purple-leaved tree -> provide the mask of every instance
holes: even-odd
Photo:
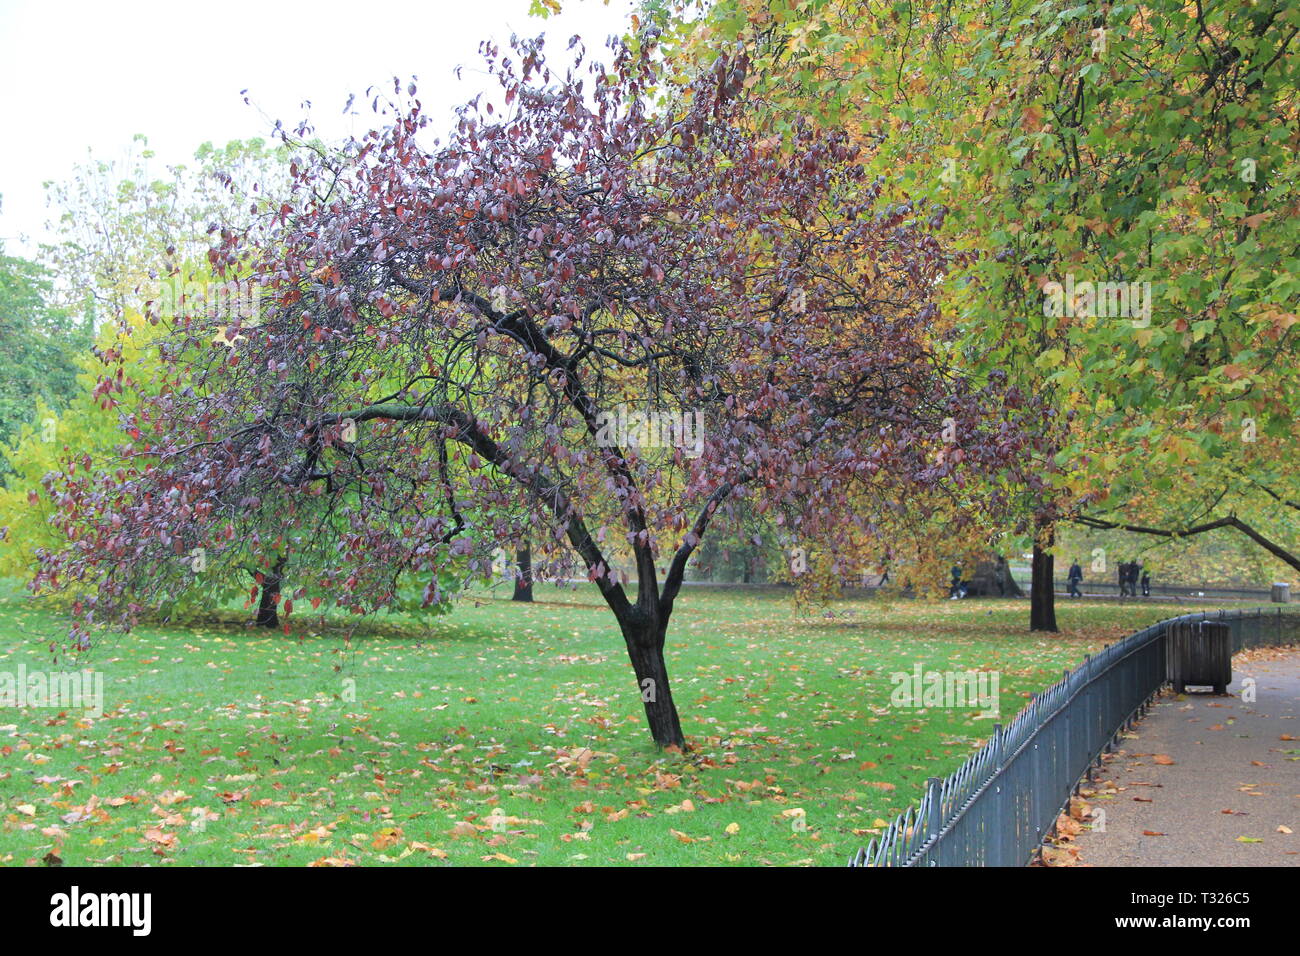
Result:
[[[1023,451],[1022,399],[996,379],[972,385],[954,370],[931,297],[950,260],[931,234],[944,213],[883,196],[883,183],[865,180],[851,136],[796,123],[780,133],[755,121],[742,57],[721,56],[712,72],[673,92],[659,76],[647,40],[638,52],[616,48],[612,68],[591,67],[580,52],[563,75],[550,71],[538,41],[518,42],[513,58],[484,47],[501,87],[500,107],[469,103],[446,143],[431,141],[414,87],[396,94],[381,129],[294,170],[295,191],[258,247],[226,232],[210,257],[217,270],[258,277],[264,300],[257,319],[167,318],[162,392],[123,404],[128,459],[112,473],[92,474],[74,464],[48,481],[69,546],[43,556],[37,586],[74,589],[78,641],[99,623],[129,626],[160,592],[163,569],[198,548],[215,564],[253,548],[264,567],[313,549],[311,597],[365,613],[392,605],[400,573],[427,578],[424,601],[441,600],[438,572],[456,561],[478,568],[531,542],[534,577],[582,573],[597,586],[620,628],[655,743],[686,747],[666,668],[664,641],[688,564],[704,536],[740,501],[796,538],[829,550],[891,502],[924,488],[974,489]],[[99,386],[106,401],[121,401],[130,384],[110,373]]]

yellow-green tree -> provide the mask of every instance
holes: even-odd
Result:
[[[683,72],[707,69],[719,50],[744,50],[753,64],[745,82],[769,88],[768,101],[791,126],[803,115],[850,129],[874,146],[866,163],[892,189],[945,209],[943,236],[970,256],[943,281],[952,346],[972,371],[1003,372],[1056,409],[1054,442],[1036,463],[1043,487],[1025,489],[1023,510],[1037,542],[1032,626],[1053,629],[1051,542],[1057,525],[1067,519],[1125,527],[1156,537],[1232,527],[1296,569],[1294,470],[1267,464],[1296,459],[1297,319],[1297,67],[1293,46],[1300,27],[1300,9],[1276,0],[1241,8],[1219,5],[1029,2],[864,5],[848,0],[719,0],[711,5],[647,3],[644,12],[675,46],[668,60]]]

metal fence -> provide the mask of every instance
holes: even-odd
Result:
[[[1042,843],[1082,777],[1119,736],[1143,712],[1166,681],[1166,631],[1174,622],[1222,621],[1231,627],[1234,650],[1265,645],[1300,643],[1300,608],[1281,607],[1196,613],[1159,622],[1106,647],[1035,698],[1006,726],[996,724],[988,742],[947,779],[931,778],[921,802],[896,818],[882,835],[852,857],[849,866],[1024,866]]]
[[[1150,595],[1145,599],[1160,598],[1179,600],[1228,600],[1248,602],[1262,601],[1267,602],[1271,599],[1271,589],[1218,586],[1199,584],[1169,584],[1163,583],[1150,585]],[[1114,581],[1101,581],[1093,579],[1085,579],[1080,586],[1085,595],[1112,598],[1119,598],[1119,585]],[[1054,580],[1054,589],[1058,595],[1068,594],[1068,581],[1064,579]],[[1142,597],[1131,597],[1133,601],[1143,601]],[[1027,585],[1021,584],[1028,591]]]

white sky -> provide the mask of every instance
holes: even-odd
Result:
[[[9,254],[30,254],[37,240],[48,238],[43,181],[67,179],[74,165],[86,160],[88,147],[99,160],[123,159],[135,133],[146,134],[159,164],[189,162],[197,145],[268,135],[276,118],[290,127],[303,115],[302,101],[310,100],[318,134],[327,138],[365,131],[373,117],[363,93],[372,84],[391,91],[391,78],[417,76],[425,112],[435,121],[486,86],[476,46],[489,37],[503,46],[513,31],[528,37],[546,33],[548,50],[562,53],[571,35],[581,35],[589,51],[600,52],[609,33],[622,33],[632,0],[564,0],[564,14],[544,20],[528,16],[529,0],[361,0],[357,2],[282,0],[224,0],[208,3],[113,0],[0,0],[0,238]],[[357,93],[356,118],[341,115],[348,93]],[[459,63],[467,68],[458,84],[453,71]],[[252,107],[245,105],[240,90],[247,88]]]

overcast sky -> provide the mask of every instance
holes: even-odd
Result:
[[[98,159],[122,159],[136,133],[146,134],[161,163],[187,162],[199,144],[268,135],[275,118],[290,126],[304,114],[300,103],[310,99],[318,133],[326,138],[364,131],[373,113],[347,118],[341,112],[350,92],[362,98],[368,86],[417,75],[426,114],[451,118],[453,107],[486,86],[477,52],[479,40],[543,33],[561,50],[574,33],[583,37],[589,50],[599,50],[610,33],[622,33],[632,0],[565,0],[565,13],[545,21],[528,16],[530,0],[367,0],[345,3],[328,0],[223,0],[219,2],[0,0],[0,198],[0,238],[10,254],[30,254],[32,241],[46,237],[43,181],[65,179],[91,148]],[[467,68],[460,83],[452,72],[459,63]],[[242,89],[248,89],[252,107],[243,104]]]

